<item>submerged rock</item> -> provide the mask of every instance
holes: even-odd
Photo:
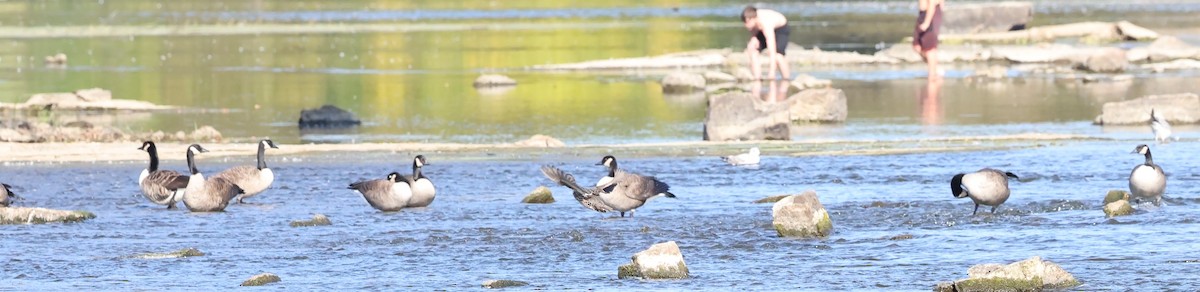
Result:
[[[893,236],[888,238],[888,240],[896,241],[901,240],[907,240],[912,239],[915,237],[913,235],[909,234],[901,234],[899,235]]]
[[[790,195],[774,195],[776,196],[771,196],[760,199],[753,202],[754,203],[775,203],[789,196]]]
[[[539,186],[529,194],[522,200],[522,203],[531,204],[547,204],[555,202],[550,189],[544,186]]]
[[[473,86],[477,88],[486,87],[509,87],[517,85],[516,81],[508,76],[495,74],[486,74],[478,77],[473,81]]]
[[[86,211],[70,211],[41,208],[13,207],[4,207],[0,209],[0,225],[27,224],[64,223],[73,223],[95,218],[95,215]]]
[[[1101,73],[1117,73],[1125,71],[1125,69],[1129,64],[1126,54],[1126,51],[1118,48],[1105,48],[1096,53],[1089,56],[1083,64],[1082,68],[1089,71]]]
[[[255,275],[240,284],[240,286],[260,286],[271,283],[280,282],[281,278],[275,274],[269,273],[264,273]]]
[[[550,136],[538,134],[532,136],[528,139],[523,140],[513,143],[517,146],[526,147],[532,147],[555,148],[564,147],[567,145],[560,140]]]
[[[323,128],[327,127],[331,128],[350,127],[361,125],[361,121],[352,113],[332,105],[325,105],[319,108],[302,110],[299,121],[299,127],[304,128]]]
[[[1034,11],[1032,2],[1006,2],[995,3],[972,3],[968,4],[956,3],[952,5],[946,6],[943,23],[941,28],[942,33],[957,34],[967,34],[989,32],[1002,32],[1006,31],[1024,29],[1028,23],[1032,20]]]
[[[526,286],[530,284],[528,282],[512,280],[488,280],[483,282],[482,287],[492,289]]]
[[[704,125],[704,139],[708,141],[749,140],[789,140],[791,136],[790,126],[791,124],[788,103],[770,103],[763,101],[753,94],[742,92],[729,92],[724,94],[710,95],[708,99],[708,110]]]
[[[300,227],[323,226],[327,226],[332,224],[328,217],[322,214],[315,214],[312,219],[306,220],[299,220],[290,222],[288,226],[295,227]]]
[[[828,213],[819,201],[816,192],[811,189],[800,194],[786,197],[775,203],[772,208],[773,225],[780,237],[800,237],[804,238],[815,237],[825,237],[832,233],[832,222]]]
[[[1182,94],[1153,95],[1125,101],[1105,103],[1102,108],[1102,113],[1097,119],[1097,124],[1106,125],[1149,125],[1151,108],[1163,116],[1170,124],[1190,124],[1200,122],[1200,97],[1193,93],[1180,93]]]
[[[1041,291],[1045,289],[1062,289],[1076,286],[1080,284],[1073,276],[1058,265],[1035,256],[1028,259],[1006,265],[998,264],[984,264],[972,266],[968,271],[968,278],[952,282],[945,282],[937,284],[934,288],[935,291]]]
[[[678,93],[686,93],[696,91],[703,91],[706,85],[706,80],[704,76],[695,73],[681,72],[673,72],[663,77],[661,81],[662,88],[662,92],[671,94]]]
[[[827,88],[829,89],[817,89],[805,90],[788,97],[787,102],[789,105],[789,120],[800,122],[822,122],[826,123],[839,122],[844,122],[848,115],[847,99],[843,91],[839,89]]]
[[[622,279],[629,278],[660,279],[683,279],[689,277],[689,272],[678,246],[675,241],[667,241],[669,242],[658,243],[645,250],[633,255],[632,262],[622,265],[618,267],[618,278]]]
[[[204,253],[195,248],[186,248],[177,251],[165,253],[149,253],[141,254],[133,256],[133,258],[144,259],[158,259],[179,258],[199,256],[204,256]]]

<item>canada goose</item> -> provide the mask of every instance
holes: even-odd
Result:
[[[1153,109],[1151,111],[1151,127],[1153,132],[1155,136],[1156,141],[1160,144],[1164,144],[1169,142],[1169,139],[1172,133],[1171,127],[1167,120],[1159,114]]]
[[[191,174],[182,200],[191,212],[219,212],[224,210],[224,209],[232,199],[243,192],[241,188],[226,179],[214,177],[206,180],[205,178],[195,166],[194,155],[198,152],[203,153],[209,151],[196,144],[191,144],[187,150],[187,159],[189,170]]]
[[[424,207],[430,205],[434,199],[436,194],[436,189],[432,182],[422,173],[421,168],[426,165],[428,165],[423,155],[418,155],[414,158],[413,167],[413,175],[405,177],[406,181],[411,182],[412,196],[408,203],[407,207]]]
[[[158,170],[159,160],[155,143],[151,141],[145,141],[139,149],[145,151],[149,154],[149,164],[148,168],[143,170],[139,176],[138,183],[145,197],[156,204],[162,205],[166,205],[168,209],[176,209],[175,203],[182,199],[186,191],[189,177],[172,170]]]
[[[1161,197],[1165,190],[1166,184],[1166,177],[1162,168],[1153,162],[1150,149],[1147,145],[1143,144],[1136,147],[1133,153],[1142,154],[1145,158],[1145,162],[1134,167],[1129,178],[1129,185],[1130,191],[1134,198],[1139,200],[1143,199],[1150,200],[1156,205],[1161,204]]]
[[[6,184],[0,183],[0,207],[7,207],[11,205],[13,199],[18,198],[16,194],[11,191],[11,186]]]
[[[381,211],[398,211],[406,207],[413,194],[411,187],[411,182],[397,172],[391,172],[386,179],[378,179],[358,182],[350,184],[348,188],[355,190],[361,194],[371,206]]]
[[[542,173],[548,178],[558,184],[572,189],[574,198],[584,207],[598,212],[604,213],[614,210],[609,206],[598,195],[603,191],[597,188],[585,189],[579,186],[572,175],[566,173],[559,169],[545,164],[541,169]],[[605,181],[602,177],[601,182]]]
[[[602,165],[608,168],[610,173],[607,177],[612,177],[606,184],[596,187],[603,191],[599,197],[615,211],[619,211],[624,218],[624,212],[630,212],[632,217],[633,210],[643,205],[651,198],[661,195],[672,198],[677,197],[669,191],[669,185],[653,177],[624,171],[619,169],[615,157],[609,155],[602,158],[598,165]]]
[[[722,157],[722,160],[730,164],[735,166],[742,165],[755,165],[759,164],[760,160],[760,151],[758,147],[752,147],[747,154],[745,153]]]
[[[994,213],[996,208],[1003,203],[1009,198],[1010,192],[1008,185],[1008,178],[1020,179],[1018,176],[1010,172],[1004,172],[989,168],[985,168],[976,172],[970,173],[961,173],[954,176],[951,181],[952,194],[957,198],[964,198],[969,197],[975,202],[975,208],[972,215],[976,214],[980,205],[992,206],[992,213]]]
[[[270,139],[265,139],[258,142],[257,162],[257,166],[245,165],[236,166],[216,174],[211,178],[222,178],[227,180],[242,188],[245,193],[239,196],[237,200],[238,203],[244,203],[244,199],[258,194],[269,188],[274,179],[273,171],[267,167],[265,160],[265,151],[266,147],[279,149]]]

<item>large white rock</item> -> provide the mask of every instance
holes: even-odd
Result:
[[[669,242],[658,243],[645,250],[633,255],[632,262],[618,267],[618,278],[629,278],[660,279],[683,279],[689,277],[689,272],[679,248],[675,241],[667,241]]]
[[[817,88],[827,88],[831,86],[832,82],[826,79],[820,79],[810,75],[804,74],[800,74],[794,78],[791,82],[791,86],[799,90],[803,90]]]
[[[1101,115],[1097,118],[1096,123],[1104,125],[1149,125],[1151,108],[1163,116],[1171,124],[1188,124],[1200,122],[1200,97],[1193,93],[1180,93],[1182,94],[1158,95],[1147,96],[1131,100],[1116,102],[1108,102],[1103,105]]]
[[[735,76],[727,73],[716,71],[707,71],[702,74],[708,84],[721,83],[731,83],[739,81]]]
[[[1153,62],[1159,62],[1185,58],[1200,58],[1200,49],[1173,36],[1162,36],[1145,48],[1149,51],[1149,59]]]
[[[789,120],[803,122],[821,122],[825,123],[836,122],[843,122],[847,119],[848,111],[847,100],[844,93],[841,89],[829,88],[824,88],[820,89],[814,89],[804,90],[789,97],[787,101],[789,105]]]
[[[1006,265],[998,264],[984,264],[972,266],[968,271],[968,278],[952,282],[945,282],[937,284],[933,290],[937,291],[1041,291],[1045,289],[1062,289],[1077,286],[1081,284],[1072,275],[1060,266],[1052,262],[1043,260],[1038,255],[1028,259]]]
[[[1128,40],[1143,41],[1153,40],[1158,38],[1159,34],[1156,32],[1134,24],[1127,21],[1118,21],[1116,25],[1118,32]]]
[[[800,194],[786,197],[775,203],[772,207],[773,225],[780,237],[826,237],[832,233],[832,222],[828,213],[818,199],[815,191],[809,190]]]
[[[789,140],[791,136],[790,125],[789,103],[784,102],[776,103],[768,103],[760,99],[754,94],[743,92],[731,92],[723,94],[710,95],[708,99],[708,109],[704,129],[704,138],[708,141],[747,140]]]
[[[1000,32],[1023,28],[1032,20],[1034,11],[1032,2],[1001,2],[997,3],[955,3],[945,6],[942,32],[950,34],[964,34],[990,32]]]
[[[1083,64],[1083,68],[1089,71],[1101,73],[1116,73],[1123,72],[1129,64],[1126,54],[1126,51],[1118,48],[1106,48],[1089,56]]]

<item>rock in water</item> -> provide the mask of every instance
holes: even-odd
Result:
[[[193,131],[191,135],[192,141],[207,143],[213,143],[220,142],[223,138],[221,133],[214,128],[206,125],[199,128]]]
[[[1032,20],[1034,11],[1032,2],[1005,2],[996,3],[962,4],[957,3],[945,7],[944,21],[940,32],[946,34],[969,34],[989,32],[999,32],[1022,29]]]
[[[1148,52],[1150,61],[1155,62],[1160,62],[1186,58],[1200,58],[1200,49],[1173,36],[1164,36],[1159,38],[1146,47]]]
[[[774,195],[776,196],[771,196],[760,199],[753,202],[754,203],[758,204],[759,203],[775,203],[789,196],[787,195]]]
[[[730,92],[722,94],[708,96],[708,110],[704,126],[704,139],[708,141],[749,140],[791,140],[789,103],[767,103],[750,93],[738,92]]]
[[[532,136],[528,139],[520,141],[513,143],[517,146],[526,147],[534,147],[553,148],[566,147],[565,143],[560,140],[550,136],[538,134]]]
[[[80,222],[86,220],[96,218],[94,214],[84,211],[70,211],[41,208],[11,207],[0,208],[0,225],[21,224],[69,223]]]
[[[322,214],[315,214],[312,219],[308,220],[302,220],[292,221],[288,226],[295,227],[300,227],[323,226],[327,226],[332,224],[328,217]]]
[[[280,282],[281,278],[275,274],[269,273],[263,273],[261,274],[255,275],[246,281],[242,282],[240,286],[260,286],[271,283]]]
[[[473,86],[477,88],[486,87],[502,87],[513,86],[518,85],[516,81],[508,76],[495,74],[488,74],[477,77],[473,83]]]
[[[938,283],[933,290],[938,291],[1041,291],[1045,289],[1061,289],[1073,287],[1080,284],[1073,276],[1058,265],[1035,256],[1028,259],[1006,265],[996,264],[984,264],[972,266],[968,271],[969,278],[951,282]]]
[[[844,93],[841,89],[826,88],[828,89],[816,89],[804,90],[789,97],[787,101],[790,104],[789,109],[789,117],[790,121],[805,122],[832,123],[845,121],[848,115],[847,99]]]
[[[832,233],[832,222],[828,213],[819,201],[816,192],[811,189],[801,194],[786,197],[774,204],[772,208],[773,214],[773,224],[780,237],[800,237],[804,238],[825,237]]]
[[[1130,192],[1123,190],[1111,190],[1105,195],[1104,203],[1106,204],[1121,200],[1129,200],[1130,196]]]
[[[488,280],[482,283],[482,287],[492,289],[526,286],[530,284],[522,281],[509,280]]]
[[[827,88],[831,86],[832,82],[826,79],[820,79],[810,75],[805,74],[801,74],[792,80],[790,85],[796,88],[801,91],[809,89],[822,88]]]
[[[708,84],[723,83],[730,83],[737,82],[738,78],[730,74],[722,72],[716,71],[707,71],[702,74]]]
[[[522,203],[533,204],[547,204],[555,202],[550,189],[544,186],[539,186],[522,200]]]
[[[661,80],[662,88],[662,93],[684,93],[696,91],[703,91],[706,85],[705,77],[699,74],[683,72],[675,72],[667,75]]]
[[[1116,25],[1119,32],[1126,40],[1145,41],[1157,39],[1160,35],[1156,32],[1136,25],[1127,21],[1118,21]]]
[[[618,267],[618,278],[622,279],[629,278],[660,279],[683,279],[689,277],[689,271],[684,261],[680,249],[674,240],[666,242],[655,244],[648,249],[633,255],[632,262]]]
[[[1117,216],[1121,216],[1128,215],[1133,213],[1133,209],[1131,205],[1128,200],[1120,200],[1112,202],[1105,204],[1105,205],[1103,210],[1107,218],[1112,218]]]
[[[1168,119],[1169,124],[1190,124],[1200,122],[1200,96],[1193,93],[1183,93],[1179,94],[1159,95],[1146,96],[1131,100],[1105,103],[1102,108],[1102,113],[1097,119],[1097,123],[1103,125],[1146,125],[1150,123],[1150,113],[1152,109]]]
[[[1101,73],[1117,73],[1125,71],[1125,68],[1130,64],[1126,55],[1126,51],[1118,48],[1105,48],[1088,57],[1086,61],[1083,65],[1083,69],[1094,72]]]
[[[165,253],[149,253],[141,254],[133,256],[133,258],[144,259],[158,259],[179,258],[199,256],[204,256],[204,253],[195,248],[186,248],[177,251]]]
[[[302,111],[299,121],[300,128],[319,128],[326,127],[330,128],[351,127],[361,125],[361,121],[352,113],[332,105],[326,105],[315,109],[306,109]]]

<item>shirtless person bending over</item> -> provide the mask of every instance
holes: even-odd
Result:
[[[768,79],[775,79],[774,75],[777,66],[782,78],[786,80],[791,78],[789,67],[785,54],[790,30],[788,26],[786,17],[779,12],[767,9],[757,9],[748,5],[742,12],[741,18],[746,28],[754,37],[750,38],[745,51],[751,62],[751,72],[755,78],[762,78],[758,53],[769,47],[769,64]]]

